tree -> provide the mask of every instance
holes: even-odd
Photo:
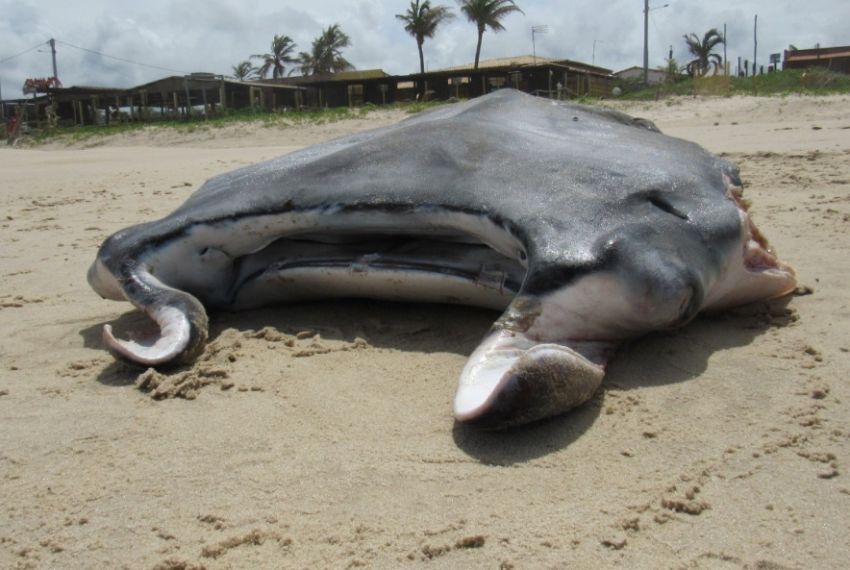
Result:
[[[404,29],[415,38],[417,43],[420,63],[420,73],[425,74],[423,47],[425,38],[433,38],[440,23],[450,20],[455,17],[445,5],[431,6],[430,0],[425,0],[420,5],[420,0],[412,0],[408,9],[404,14],[397,14],[396,18],[404,22]]]
[[[701,41],[695,33],[683,36],[690,52],[695,58],[686,65],[686,72],[692,76],[705,76],[712,68],[715,74],[722,63],[722,59],[720,55],[712,52],[716,47],[725,43],[724,37],[720,34],[716,28],[712,28],[705,33]]]
[[[308,75],[338,73],[339,72],[354,69],[353,65],[342,56],[342,49],[351,45],[350,38],[340,28],[338,24],[334,24],[323,31],[321,35],[313,40],[311,52],[300,52],[298,60],[302,74]]]
[[[260,78],[264,78],[271,69],[272,77],[276,79],[285,75],[285,65],[298,62],[291,55],[295,48],[295,44],[291,38],[285,35],[281,36],[275,35],[271,45],[271,53],[251,55],[251,59],[258,59],[262,60],[262,64],[257,68],[257,72]]]
[[[665,58],[665,65],[657,68],[664,73],[664,83],[675,83],[680,76],[680,67],[676,59],[672,57]]]
[[[505,29],[500,20],[514,12],[525,13],[515,4],[514,0],[459,0],[461,10],[466,16],[468,20],[477,26],[478,36],[475,58],[474,69],[478,69],[483,35],[488,26],[494,33]]]
[[[257,74],[257,70],[248,59],[232,67],[233,75],[236,79],[242,81],[253,78]]]

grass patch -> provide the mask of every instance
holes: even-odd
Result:
[[[449,101],[437,100],[434,100],[425,102],[421,101],[416,101],[401,103],[394,103],[393,108],[402,110],[409,114],[416,114],[430,109],[449,104]]]
[[[689,78],[670,83],[665,83],[649,87],[643,87],[635,83],[624,82],[619,85],[623,91],[622,99],[633,100],[652,100],[671,96],[710,95],[728,96],[737,95],[784,96],[794,94],[815,95],[850,94],[850,75],[838,73],[822,68],[810,68],[806,70],[791,69],[760,75],[754,78],[725,77]]]
[[[246,123],[269,128],[297,125],[322,125],[347,120],[368,118],[370,114],[383,108],[399,108],[411,113],[416,113],[442,103],[440,102],[399,104],[390,107],[382,107],[370,104],[355,108],[342,107],[338,108],[310,109],[267,112],[248,109],[228,110],[211,117],[194,117],[187,120],[164,119],[144,122],[113,123],[109,125],[96,125],[61,127],[32,131],[26,136],[29,142],[36,145],[54,142],[59,142],[71,145],[79,143],[96,143],[99,139],[146,130],[150,131],[167,130],[188,134],[223,128],[232,125]]]

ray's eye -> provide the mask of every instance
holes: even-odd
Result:
[[[658,209],[675,216],[685,221],[689,221],[689,217],[667,201],[661,196],[657,194],[651,194],[649,197],[649,202]]]

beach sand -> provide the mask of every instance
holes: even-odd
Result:
[[[0,331],[0,567],[177,569],[272,568],[845,568],[850,557],[850,299],[850,97],[685,99],[610,105],[655,121],[665,133],[695,141],[739,164],[756,222],[783,258],[797,269],[803,294],[699,319],[679,330],[648,335],[624,348],[612,362],[603,387],[590,403],[562,417],[502,433],[484,433],[454,425],[450,407],[461,366],[498,314],[463,307],[334,301],[212,315],[211,340],[202,358],[188,370],[162,375],[117,362],[103,349],[100,334],[105,322],[121,331],[145,321],[129,305],[100,299],[86,284],[85,274],[103,238],[128,225],[157,218],[176,208],[208,177],[322,140],[401,119],[399,111],[319,126],[244,126],[171,134],[145,132],[104,140],[26,149],[0,148],[3,210],[0,220]]]

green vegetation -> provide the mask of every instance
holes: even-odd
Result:
[[[264,79],[271,72],[272,79],[285,78],[288,65],[290,75],[297,70],[303,75],[310,75],[334,73],[356,69],[342,54],[343,48],[350,47],[351,41],[348,35],[343,32],[338,24],[333,24],[324,30],[312,43],[311,51],[298,53],[297,57],[293,57],[296,45],[293,39],[285,35],[275,35],[270,45],[270,52],[263,54],[253,54],[246,60],[232,66],[233,76],[240,80]],[[259,60],[261,65],[254,67],[250,60]]]
[[[271,43],[271,52],[263,54],[255,54],[250,56],[251,59],[258,59],[262,61],[262,64],[254,70],[249,68],[248,73],[255,72],[259,79],[265,78],[270,70],[272,73],[272,78],[276,79],[285,75],[286,65],[299,61],[290,55],[295,51],[296,44],[289,36],[276,34]],[[242,70],[237,68],[233,68],[235,73]]]
[[[404,14],[396,14],[396,18],[404,22],[404,29],[416,39],[420,63],[420,73],[425,74],[423,45],[426,38],[433,38],[439,25],[454,18],[449,8],[441,5],[431,6],[430,0],[425,0],[420,5],[420,0],[412,0],[408,9]]]
[[[242,124],[267,128],[301,125],[319,125],[333,123],[344,120],[361,119],[367,118],[369,114],[382,108],[371,104],[356,108],[334,108],[279,112],[254,111],[249,109],[231,110],[205,119],[199,116],[188,120],[165,119],[151,122],[141,122],[113,123],[109,125],[94,125],[62,127],[32,131],[26,137],[33,144],[43,144],[53,142],[58,142],[70,145],[81,143],[96,145],[98,141],[113,136],[128,134],[140,131],[155,132],[163,130],[188,134],[199,132],[209,132],[229,126]],[[447,103],[442,101],[399,103],[387,108],[397,109],[413,114]]]
[[[700,78],[684,78],[644,88],[639,83],[625,81],[618,84],[623,92],[622,98],[632,100],[648,100],[680,95],[715,95],[726,96],[739,95],[784,96],[793,94],[824,95],[840,93],[850,94],[850,75],[837,73],[821,68],[812,68],[805,70],[784,70],[752,77],[733,77],[711,76]]]
[[[448,104],[451,102],[455,102],[458,100],[449,101],[433,100],[431,101],[416,101],[405,103],[397,103],[393,105],[393,108],[402,110],[409,114],[415,114],[437,107]]]
[[[720,68],[722,64],[722,57],[718,54],[713,52],[715,48],[726,43],[724,38],[714,27],[705,33],[702,40],[694,33],[684,36],[689,52],[695,58],[687,64],[686,69],[689,76],[696,77],[701,77],[706,75],[711,71],[717,72]]]
[[[351,41],[348,35],[342,31],[337,23],[323,30],[321,34],[312,42],[311,52],[300,52],[297,60],[302,75],[309,75],[332,74],[355,69],[354,65],[342,56],[342,49],[351,46]]]
[[[484,31],[489,27],[494,33],[504,30],[501,20],[513,12],[525,13],[515,4],[515,0],[460,0],[460,9],[470,22],[476,25],[477,31],[477,41],[474,65],[474,69],[478,69]]]

